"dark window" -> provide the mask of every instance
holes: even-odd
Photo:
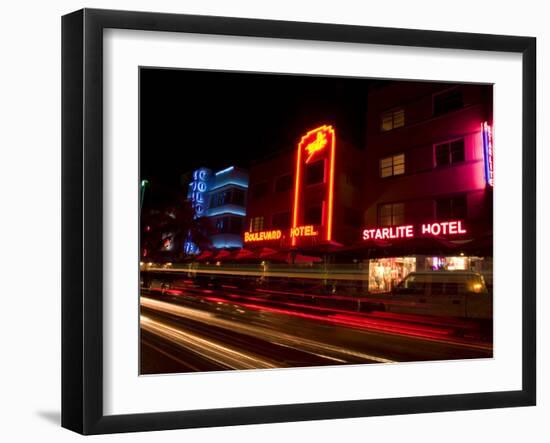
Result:
[[[252,196],[254,199],[258,199],[264,197],[268,192],[268,183],[266,182],[260,182],[262,183],[257,183],[252,189]]]
[[[450,143],[450,152],[451,162],[453,163],[462,162],[465,160],[464,143],[464,139],[460,139]]]
[[[436,166],[441,166],[453,164],[465,161],[464,139],[460,139],[450,142],[443,143],[435,146],[435,158]]]
[[[324,174],[325,164],[324,160],[320,160],[310,164],[306,166],[306,184],[310,185],[324,182]]]
[[[450,112],[463,107],[463,103],[462,94],[460,88],[456,88],[434,95],[433,100],[433,112],[435,116]]]
[[[467,200],[465,195],[450,198],[440,199],[436,200],[436,217],[438,220],[465,219],[467,216]]]
[[[320,206],[312,206],[306,209],[305,214],[305,224],[308,225],[320,225],[322,222],[322,206],[318,205]]]
[[[383,204],[379,206],[378,211],[378,218],[379,226],[391,226],[400,225],[404,223],[404,203],[393,203],[389,204]]]
[[[278,213],[273,215],[272,220],[272,227],[276,229],[285,229],[290,227],[290,212],[288,211],[286,212]]]
[[[211,196],[210,207],[214,208],[228,204],[233,204],[241,206],[244,206],[245,202],[245,192],[240,189],[230,189],[221,191]]]
[[[344,211],[344,223],[348,225],[353,226],[360,227],[362,224],[362,218],[361,213],[358,209],[354,208],[345,208]]]
[[[231,199],[231,203],[235,205],[242,206],[244,206],[245,202],[245,194],[244,190],[238,189],[233,189],[232,192]]]
[[[212,195],[210,203],[210,207],[214,208],[222,205],[225,204],[227,197],[227,193],[226,191],[222,191]]]
[[[221,217],[223,218],[218,218],[215,223],[216,229],[219,232],[224,232],[224,230],[226,226],[228,223],[228,217]]]
[[[216,229],[218,233],[225,233],[240,234],[242,231],[243,223],[243,219],[240,217],[229,216],[225,216],[217,219],[215,223],[216,223]]]
[[[282,176],[278,177],[275,183],[275,191],[278,192],[284,192],[289,190],[292,189],[293,185],[293,175],[291,174],[287,174]]]

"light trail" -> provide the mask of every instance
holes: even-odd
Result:
[[[143,315],[140,318],[141,322],[141,326],[144,330],[163,338],[180,347],[184,348],[220,365],[234,369],[265,369],[278,367],[278,365],[274,362],[250,353],[245,353],[212,340],[206,339],[196,335],[165,324]]]
[[[458,329],[468,326],[457,320],[450,324],[428,318],[420,321],[418,317],[392,313],[383,313],[363,314],[342,310],[323,307],[306,305],[296,303],[277,301],[239,294],[223,294],[234,299],[228,300],[219,296],[197,296],[202,299],[219,304],[231,304],[249,309],[296,317],[336,325],[395,335],[405,335],[431,341],[486,351],[492,351],[492,345],[451,338],[452,334]],[[284,307],[306,309],[310,311],[327,312],[332,312],[334,315],[319,315],[311,313],[298,312]],[[198,291],[211,294],[215,291],[202,289]],[[240,298],[257,303],[249,303],[235,300]],[[279,309],[268,305],[283,305]],[[314,297],[319,298],[331,298],[324,296]],[[286,291],[272,291],[276,292],[288,292]],[[267,290],[259,290],[268,293]]]
[[[141,306],[161,312],[204,323],[234,332],[264,340],[271,343],[282,343],[289,347],[315,355],[326,355],[339,360],[352,358],[379,363],[391,363],[395,361],[386,358],[362,352],[331,345],[302,337],[292,335],[282,332],[255,325],[244,324],[240,322],[221,318],[214,314],[142,296],[141,299]],[[227,300],[217,299],[214,302],[220,302],[227,303]]]
[[[355,272],[351,270],[347,270],[343,273],[336,270],[329,270],[322,272],[315,270],[307,272],[294,272],[290,269],[269,270],[249,269],[245,269],[241,266],[237,268],[223,267],[220,266],[215,269],[202,269],[189,267],[187,268],[163,268],[149,267],[140,271],[143,272],[149,272],[171,274],[183,274],[187,275],[191,274],[222,275],[252,277],[270,277],[311,279],[322,280],[343,280],[368,281],[369,277],[365,271],[361,270]]]

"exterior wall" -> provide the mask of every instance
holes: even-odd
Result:
[[[277,178],[281,177],[287,174],[291,174],[292,178],[292,183],[294,183],[295,155],[294,150],[289,150],[282,153],[278,156],[265,161],[259,162],[251,167],[250,172],[250,182],[245,230],[250,230],[250,220],[255,217],[263,216],[264,220],[263,229],[274,229],[273,220],[274,215],[288,211],[292,217],[293,194],[294,186],[293,184],[289,190],[278,192],[274,191]],[[267,186],[265,195],[258,195],[259,187]]]
[[[258,163],[250,169],[250,185],[245,229],[253,231],[252,221],[255,217],[264,216],[263,231],[280,228],[273,224],[273,216],[283,212],[289,212],[292,218],[294,199],[296,159],[296,147],[275,157]],[[337,138],[335,154],[332,243],[343,244],[359,240],[363,204],[362,187],[363,176],[362,167],[365,161],[365,152]],[[329,178],[329,160],[325,159],[323,182],[311,185],[302,184],[300,195],[299,225],[307,224],[304,213],[309,207],[322,206],[322,223],[316,227],[320,234],[314,238],[300,240],[300,247],[313,247],[322,243],[326,243],[324,233],[326,227],[328,206],[327,197],[327,189]],[[292,174],[292,187],[284,192],[277,192],[275,186],[277,178],[287,174]],[[288,239],[265,241],[260,244],[267,246],[291,247]],[[359,220],[353,230],[349,227],[349,212],[355,211]],[[266,195],[256,196],[257,189],[267,185]]]
[[[344,245],[348,245],[359,242],[361,238],[361,226],[363,225],[365,204],[364,185],[364,166],[366,163],[366,153],[364,149],[360,149],[349,144],[340,139],[336,156],[335,173],[334,204],[334,215],[333,238],[335,242]]]
[[[247,193],[249,180],[247,171],[232,166],[218,172],[214,172],[206,168],[201,168],[191,174],[192,180],[189,184],[188,197],[192,202],[195,213],[195,218],[201,218],[213,248],[237,248],[243,246],[242,235],[244,228],[244,220],[246,215]],[[198,192],[197,183],[200,171],[203,171],[204,185],[201,192]],[[183,246],[188,250],[196,250],[193,245],[194,239],[188,238],[185,242],[190,246]]]
[[[246,213],[246,204],[248,184],[248,173],[241,169],[234,167],[229,167],[214,174],[212,182],[207,195],[209,201],[209,205],[205,216],[209,218],[210,237],[213,248],[237,248],[243,246],[242,235]],[[215,203],[216,199],[223,194],[225,198],[222,204]]]
[[[379,209],[382,204],[395,203],[404,203],[404,223],[418,223],[436,219],[435,200],[465,194],[467,203],[467,222],[478,229],[483,220],[490,222],[492,191],[485,183],[483,150],[481,138],[481,123],[491,119],[492,95],[489,88],[478,85],[459,85],[464,105],[458,109],[439,115],[434,115],[434,94],[449,90],[448,85],[429,83],[404,83],[400,82],[374,89],[369,93],[367,121],[367,142],[364,191],[366,211],[365,222],[367,226],[377,226],[379,222]],[[464,161],[454,164],[436,167],[435,145],[464,138]],[[380,159],[401,153],[405,154],[405,174],[384,178],[380,177]],[[404,126],[383,132],[380,127],[382,113],[393,108],[404,108]]]

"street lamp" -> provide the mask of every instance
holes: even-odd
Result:
[[[140,211],[142,210],[145,193],[145,188],[146,190],[147,185],[149,185],[149,181],[144,179],[144,180],[141,181],[141,186],[140,184],[141,192],[140,207]]]

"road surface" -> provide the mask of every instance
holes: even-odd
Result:
[[[278,290],[244,288],[237,285],[200,285],[191,279],[171,285],[170,289],[142,289],[140,299],[141,344],[140,348],[141,374],[153,374],[203,371],[261,369],[295,367],[458,359],[491,358],[493,353],[491,340],[483,332],[488,327],[471,320],[400,314],[376,311],[365,312],[317,303],[307,294]]]

